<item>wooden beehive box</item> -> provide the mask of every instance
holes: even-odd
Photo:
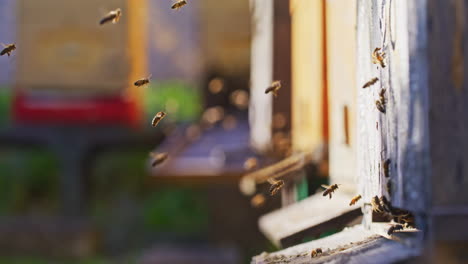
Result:
[[[138,23],[138,19],[142,19],[141,12],[145,11],[144,7],[145,1],[114,0],[103,2],[98,2],[89,0],[75,1],[62,1],[54,0],[32,1],[22,0],[17,3],[18,16],[17,43],[18,49],[16,82],[19,88],[29,91],[40,92],[44,91],[70,95],[90,94],[94,95],[111,94],[118,94],[130,85],[130,79],[145,74],[145,63],[142,55],[145,43],[143,31],[145,23]],[[121,8],[123,12],[122,18],[118,24],[98,25],[100,18],[108,12],[117,8]]]

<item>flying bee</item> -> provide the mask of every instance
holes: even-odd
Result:
[[[358,195],[353,198],[352,199],[349,204],[351,206],[355,204],[357,204],[355,203],[361,199],[361,195]]]
[[[2,56],[6,54],[8,55],[8,58],[10,56],[12,52],[16,49],[16,45],[14,44],[6,44],[8,45],[3,44],[1,45],[5,48],[0,52],[0,56]]]
[[[149,84],[150,82],[151,75],[146,78],[143,78],[136,81],[134,83],[135,86],[139,87]]]
[[[105,16],[100,20],[99,24],[102,25],[106,24],[107,23],[111,22],[114,24],[115,24],[120,20],[122,13],[121,9],[119,8],[116,9],[111,11]]]
[[[157,113],[152,120],[152,125],[153,127],[157,126],[160,121],[166,116],[166,113],[161,111]]]
[[[181,0],[175,3],[170,7],[173,9],[178,10],[187,4],[187,1],[185,0]]]
[[[311,254],[311,258],[317,257],[318,255],[322,254],[322,250],[321,248],[317,248],[312,250],[310,256]]]
[[[386,54],[385,52],[381,52],[381,48],[377,48],[379,47],[375,48],[372,54],[372,60],[373,64],[380,64],[382,68],[384,68],[386,67],[385,60]]]
[[[384,104],[379,100],[378,100],[374,103],[376,104],[376,108],[381,112],[385,114],[386,112],[385,104]]]
[[[255,194],[257,195],[253,196],[250,202],[252,207],[257,208],[263,206],[266,200],[265,196],[262,194]]]
[[[278,91],[281,87],[281,81],[277,80],[278,81],[273,81],[271,85],[265,90],[265,94],[267,94],[271,92],[273,93],[274,97],[277,97]]]
[[[256,168],[258,166],[258,162],[257,158],[253,157],[249,158],[244,162],[244,169],[247,171],[249,171]]]
[[[400,224],[395,224],[397,225],[393,225],[388,229],[387,233],[388,235],[392,235],[395,231],[402,230],[403,230],[404,226]]]
[[[281,190],[284,185],[284,181],[282,180],[276,180],[271,178],[267,180],[271,185],[269,189],[269,192],[270,196],[274,196],[279,190]]]
[[[373,78],[364,84],[362,88],[367,88],[375,84],[379,79],[380,78],[374,77],[376,78]]]
[[[153,168],[154,167],[161,164],[165,161],[166,161],[168,157],[168,153],[158,153],[150,152],[150,157],[154,158],[153,159],[152,163],[151,163]]]
[[[329,199],[333,198],[332,197],[332,193],[336,190],[337,190],[339,185],[338,184],[334,184],[329,186],[325,185],[321,185],[324,189],[325,187],[325,191],[323,192],[323,196],[325,196],[329,195]]]
[[[390,177],[390,167],[391,161],[392,160],[388,159],[383,163],[383,167],[384,175],[386,178]]]

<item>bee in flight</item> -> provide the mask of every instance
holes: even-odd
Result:
[[[178,1],[171,6],[172,9],[178,10],[187,4],[187,1],[185,0],[182,0]]]
[[[376,78],[373,78],[364,84],[362,88],[367,88],[375,84],[379,79],[380,78],[374,77]]]
[[[321,248],[317,248],[312,250],[310,256],[311,254],[311,258],[317,257],[318,255],[322,254],[322,250]]]
[[[142,78],[134,82],[134,85],[138,87],[139,87],[149,84],[150,82],[151,75],[146,78]]]
[[[381,52],[381,48],[377,48],[379,47],[375,48],[372,54],[372,60],[373,64],[380,64],[382,68],[384,68],[386,67],[385,60],[386,54],[385,52]]]
[[[152,120],[152,125],[153,127],[157,126],[160,121],[166,116],[166,113],[161,111],[157,113]]]
[[[150,152],[150,157],[154,158],[153,159],[152,163],[152,167],[154,167],[161,164],[165,161],[166,161],[168,157],[168,153],[158,153]]]
[[[277,96],[278,91],[281,87],[281,81],[277,80],[278,81],[273,81],[271,85],[265,90],[265,94],[267,94],[271,92],[272,92],[275,97]]]
[[[119,21],[122,14],[122,12],[120,8],[118,8],[115,10],[110,11],[107,15],[100,20],[99,24],[102,25],[106,24],[107,23],[111,22],[114,24],[115,24]]]
[[[325,196],[329,195],[330,200],[332,197],[332,193],[336,190],[337,190],[339,185],[338,184],[334,184],[329,186],[325,185],[321,185],[321,186],[326,189],[325,190],[323,194],[323,196]]]
[[[402,230],[404,229],[404,226],[400,224],[395,224],[397,225],[393,225],[388,229],[387,233],[388,235],[392,235],[395,231]]]
[[[14,44],[6,44],[8,45],[2,44],[3,48],[4,47],[2,51],[0,52],[0,56],[2,56],[6,54],[9,56],[11,55],[12,51],[14,51],[16,49],[16,45]]]
[[[251,206],[255,208],[257,208],[263,206],[266,200],[265,196],[262,194],[256,194],[256,195],[252,197],[251,202]]]
[[[284,186],[284,181],[282,180],[277,180],[270,178],[269,177],[268,181],[271,185],[269,191],[270,195],[273,196]]]
[[[355,203],[361,199],[361,195],[358,195],[353,198],[352,199],[349,204],[351,206],[355,204],[357,204]]]

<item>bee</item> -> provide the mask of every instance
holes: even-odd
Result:
[[[136,81],[134,83],[135,86],[139,87],[149,84],[150,82],[151,75],[146,78],[143,78]]]
[[[187,4],[187,1],[185,0],[181,0],[177,2],[172,5],[171,8],[177,10],[181,8]]]
[[[329,186],[325,185],[321,185],[324,189],[325,187],[325,191],[323,192],[323,196],[325,196],[329,195],[330,200],[332,197],[332,193],[336,190],[338,189],[338,184],[334,184]]]
[[[279,190],[281,190],[284,185],[284,181],[282,180],[276,180],[271,178],[267,180],[271,185],[269,189],[269,192],[270,196],[274,196]]]
[[[269,94],[267,93],[272,92],[275,98],[276,96],[277,98],[278,91],[281,87],[281,81],[277,80],[278,81],[273,81],[271,85],[265,90],[265,94]]]
[[[361,195],[358,195],[353,198],[352,199],[349,204],[351,206],[355,204],[357,204],[355,203],[361,199]]]
[[[391,194],[392,190],[392,185],[391,181],[388,181],[386,187],[388,194]]]
[[[393,208],[391,204],[387,199],[385,196],[381,196],[380,199],[380,204],[382,207],[384,212],[391,213],[392,215],[393,211],[392,213]]]
[[[106,24],[107,23],[111,22],[114,24],[115,24],[119,21],[122,14],[122,12],[120,8],[118,8],[115,10],[110,11],[107,15],[100,20],[99,24],[102,25]]]
[[[375,84],[379,79],[380,78],[374,77],[376,78],[373,78],[369,81],[364,84],[362,88],[367,88]]]
[[[16,45],[14,44],[6,44],[8,45],[3,44],[1,45],[5,48],[0,52],[0,56],[2,56],[6,54],[8,55],[8,58],[10,56],[12,52],[16,49]]]
[[[168,153],[158,153],[150,152],[150,157],[154,158],[153,159],[152,163],[152,167],[154,167],[161,164],[165,161],[166,161],[168,157]]]
[[[379,100],[378,100],[374,103],[376,104],[376,108],[381,112],[385,114],[386,112],[385,104],[384,104]]]
[[[402,230],[403,230],[404,226],[400,224],[395,224],[397,225],[393,225],[388,229],[387,233],[388,235],[392,235],[395,231]]]
[[[384,175],[386,178],[390,177],[390,167],[391,161],[392,160],[388,159],[383,163],[383,167]]]
[[[384,68],[386,67],[385,60],[386,54],[385,52],[381,52],[381,48],[377,48],[379,47],[375,48],[372,54],[372,60],[373,64],[380,64],[382,68]]]
[[[317,257],[318,255],[322,254],[322,250],[321,248],[317,248],[312,250],[310,256],[311,254],[311,258]]]
[[[152,120],[152,125],[153,127],[157,126],[160,121],[166,116],[166,113],[161,111],[157,113]]]
[[[386,90],[384,87],[379,93],[379,97],[381,102],[384,103],[386,103],[385,94]]]
[[[374,196],[371,200],[372,210],[375,212],[379,213],[383,213],[384,211],[383,205],[382,207],[379,197],[378,199],[378,196]]]
[[[244,162],[244,169],[247,171],[249,171],[256,168],[258,166],[258,162],[257,158],[253,157],[249,158]]]
[[[266,200],[265,196],[262,194],[255,194],[257,195],[253,196],[250,202],[252,207],[257,208],[263,206]]]

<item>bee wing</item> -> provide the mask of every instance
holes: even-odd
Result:
[[[267,94],[275,89],[273,88],[275,87],[271,86],[269,87],[265,90],[265,94]]]
[[[331,186],[325,185],[321,184],[323,185],[320,186],[326,189],[327,189]]]
[[[108,15],[102,18],[99,22],[100,25],[103,25],[113,20],[116,16],[115,14],[108,14]]]

